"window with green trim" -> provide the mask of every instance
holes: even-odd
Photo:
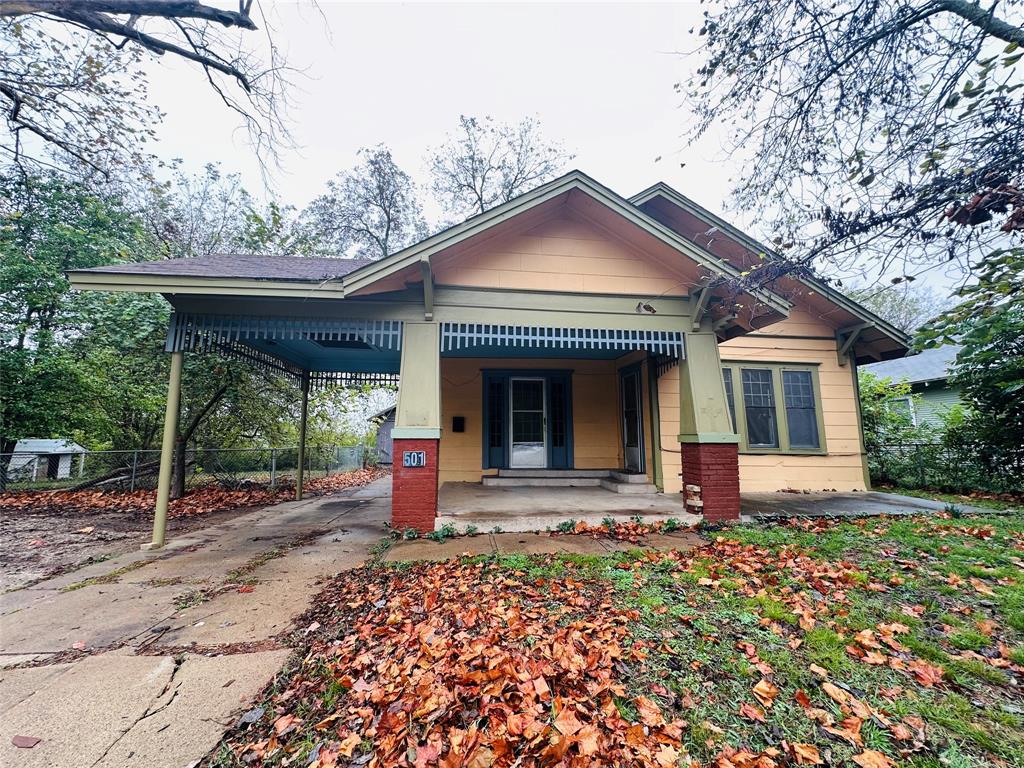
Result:
[[[741,438],[740,450],[749,453],[825,453],[820,391],[816,367],[775,363],[728,363],[723,366],[723,379],[731,421]]]

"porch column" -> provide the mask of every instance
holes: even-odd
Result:
[[[308,399],[310,387],[310,378],[308,372],[304,372],[301,381],[301,401],[298,446],[298,464],[296,476],[296,500],[301,501],[303,497],[303,488],[306,454],[307,419],[308,413]]]
[[[165,544],[166,522],[170,495],[175,442],[177,436],[180,405],[181,384],[184,352],[175,350],[171,355],[170,374],[164,421],[156,503],[152,541],[143,545],[142,549],[159,549]]]
[[[727,402],[716,335],[710,331],[685,334],[685,358],[680,365],[680,435],[683,487],[688,511],[702,514],[707,522],[738,519],[740,511],[738,457],[737,449],[739,438],[733,430]]]
[[[400,531],[411,527],[423,533],[434,529],[437,510],[439,442],[441,432],[440,377],[440,325],[432,322],[404,322],[403,327],[399,389],[393,437],[393,489],[391,523],[393,528]]]

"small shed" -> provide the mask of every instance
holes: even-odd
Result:
[[[73,472],[81,472],[82,464],[79,460],[78,467],[74,467],[74,456],[81,456],[88,451],[73,441],[61,439],[22,439],[17,442],[8,467],[8,474],[10,478],[23,481],[37,481],[66,479],[71,477]]]
[[[380,463],[389,465],[393,463],[393,442],[392,433],[395,423],[396,406],[391,406],[371,416],[369,420],[377,424],[376,448]]]

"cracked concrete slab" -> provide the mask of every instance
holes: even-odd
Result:
[[[167,691],[152,703],[144,716],[116,742],[94,768],[121,768],[128,765],[146,766],[150,768],[182,768],[202,757],[216,746],[225,730],[233,724],[239,711],[247,706],[283,665],[290,651],[280,650],[254,653],[209,657],[187,654]]]
[[[121,736],[133,726],[170,682],[176,665],[171,657],[126,656],[119,654],[102,654],[79,661],[42,684],[34,693],[6,711],[0,723],[0,764],[29,768],[82,768],[95,765]],[[11,744],[14,735],[34,736],[43,740],[33,748],[21,750]],[[5,673],[5,690],[9,680],[37,670],[12,670]]]

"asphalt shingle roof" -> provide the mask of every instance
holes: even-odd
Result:
[[[890,378],[896,381],[907,381],[911,383],[937,380],[947,378],[961,345],[948,345],[901,358],[861,366],[861,369],[881,378]]]
[[[364,259],[334,258],[314,258],[266,255],[214,254],[209,256],[117,264],[95,268],[88,271],[122,274],[146,275],[279,280],[318,281],[341,277],[373,261]]]

